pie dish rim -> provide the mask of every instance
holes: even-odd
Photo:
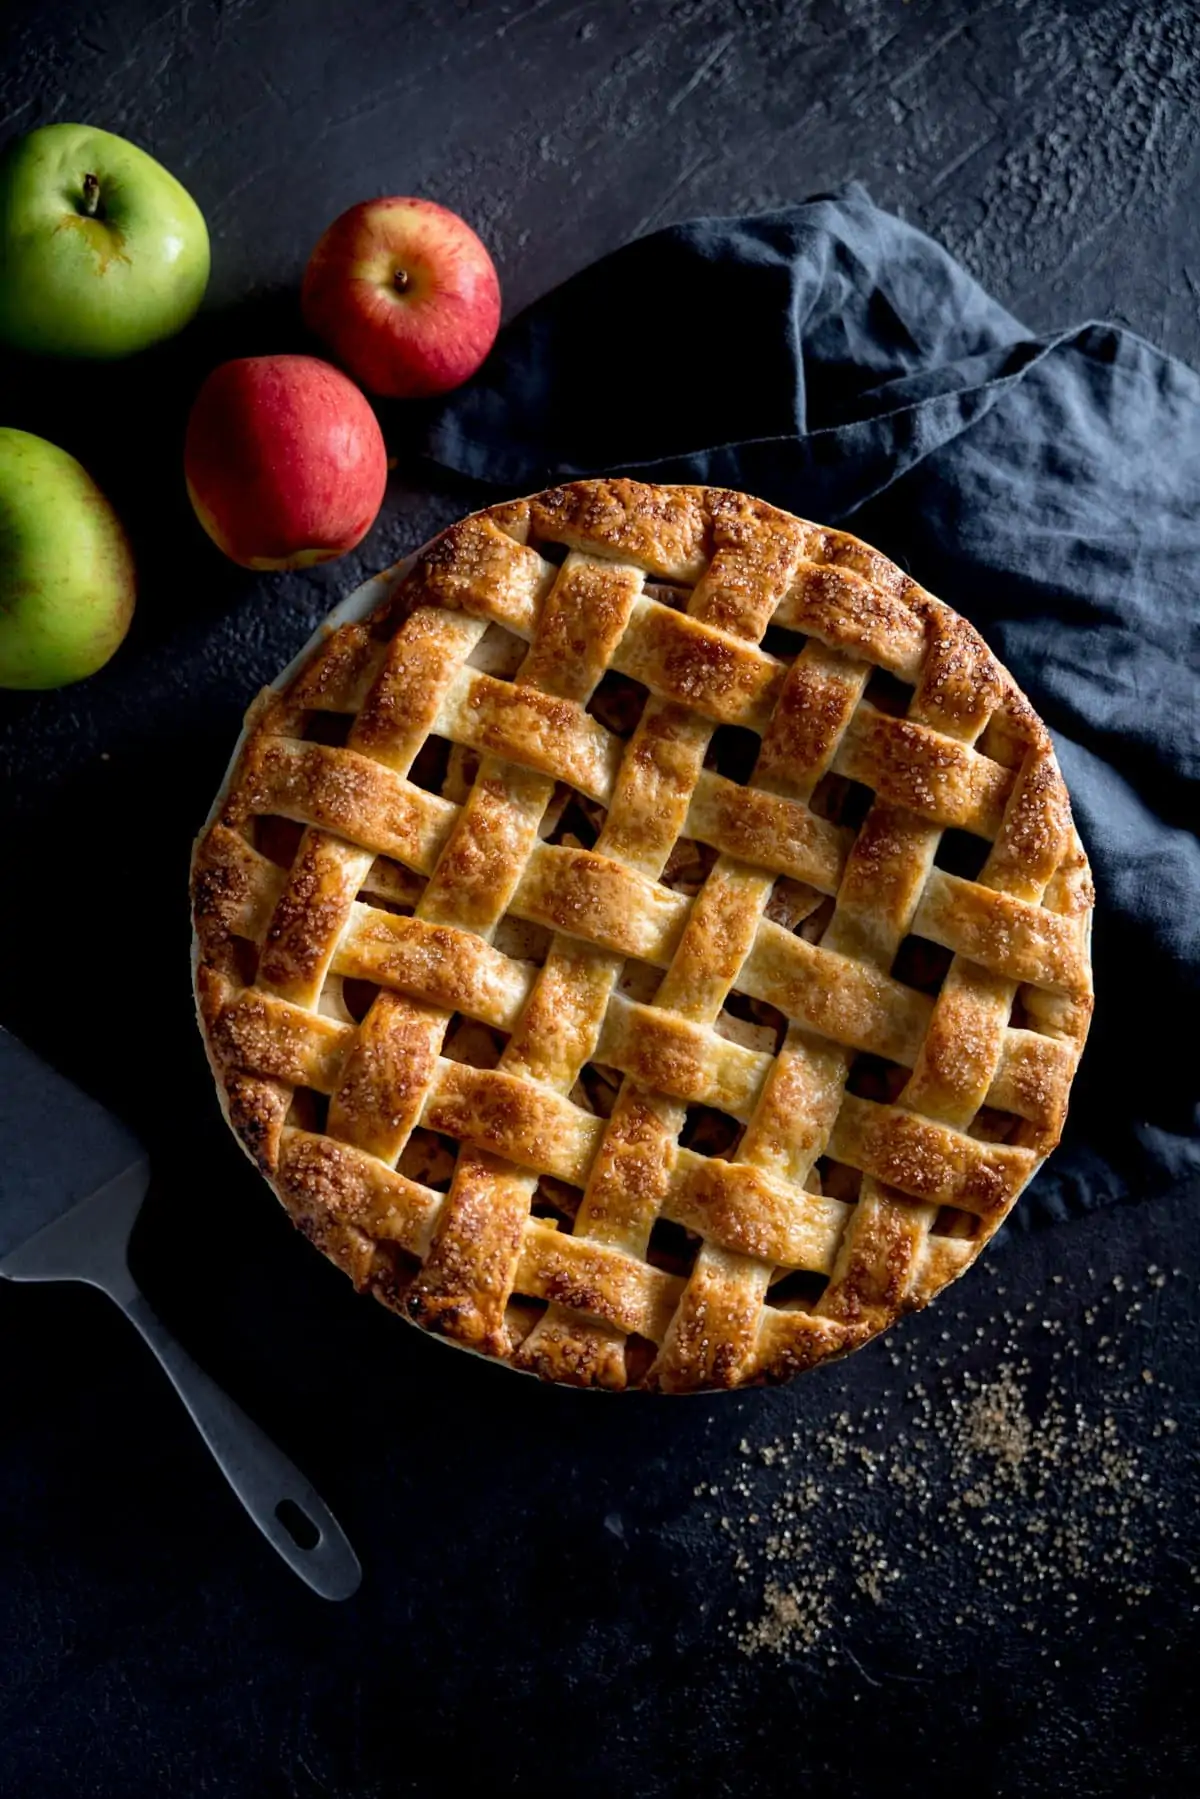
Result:
[[[417,548],[358,584],[329,610],[284,668],[251,699],[225,770],[195,843],[198,847],[218,818],[232,791],[243,754],[259,726],[262,709],[270,695],[283,695],[339,627],[360,622],[374,614],[443,537],[465,521],[538,500],[542,495],[612,479],[583,477],[496,502],[457,516]],[[997,1224],[980,1230],[978,1243],[963,1265],[913,1306],[897,1305],[883,1324],[875,1324],[858,1335],[848,1329],[844,1347],[825,1352],[813,1366],[843,1357],[891,1328],[909,1311],[940,1295],[974,1263],[1061,1140],[1061,1127],[1057,1140],[1037,1156]],[[242,1150],[287,1209],[276,1181],[260,1164],[231,1116],[227,1083],[213,1050],[198,988],[203,952],[193,907],[191,953],[193,992],[197,1020],[224,1119]],[[1049,729],[1026,697],[1019,684],[964,614],[913,582],[933,609],[965,624],[982,645],[986,658],[999,674],[1004,688],[1024,705],[1053,754]],[[793,1379],[802,1368],[778,1374],[760,1373],[730,1384],[671,1388],[672,1394],[738,1391],[750,1386]],[[537,1371],[507,1356],[424,1327],[448,1344],[537,1379]],[[1094,891],[1082,921],[1082,953],[1088,979],[1089,1004],[1095,1005],[1091,948],[1095,903]],[[662,490],[709,495],[736,491],[702,483],[640,483],[634,478],[632,484]],[[860,544],[896,569],[897,565],[867,541],[836,527],[825,527],[800,518],[802,524]],[[1091,1023],[1090,1012],[1074,1042],[1077,1051],[1066,1093],[1068,1104]],[[1072,813],[1069,828],[1090,882],[1090,868]],[[624,1391],[655,1391],[654,1382],[630,1381]],[[792,521],[800,516],[765,502],[756,502]],[[554,1385],[588,1385],[554,1376]],[[1058,770],[1069,810],[1071,794]]]

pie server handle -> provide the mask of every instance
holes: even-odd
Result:
[[[238,1499],[259,1529],[292,1570],[316,1593],[327,1600],[346,1600],[358,1589],[362,1576],[360,1563],[337,1521],[306,1478],[184,1350],[155,1313],[131,1280],[105,1287],[128,1316],[157,1357]]]

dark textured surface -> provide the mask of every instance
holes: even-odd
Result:
[[[48,372],[0,362],[3,420],[54,438],[85,458],[126,514],[142,567],[143,599],[130,642],[101,677],[56,696],[1,695],[0,1018],[124,1115],[154,1149],[160,1174],[139,1245],[146,1288],[186,1341],[306,1469],[351,1532],[368,1572],[362,1595],[336,1611],[314,1602],[260,1546],[150,1362],[100,1297],[75,1290],[0,1290],[4,1450],[0,1483],[0,1792],[23,1795],[354,1795],[567,1785],[579,1793],[759,1793],[817,1781],[862,1793],[1193,1794],[1198,1786],[1194,1532],[1197,1323],[1194,1206],[1185,1197],[1003,1242],[948,1302],[849,1363],[778,1394],[667,1405],[548,1392],[428,1342],[362,1301],[295,1236],[224,1133],[190,1015],[185,888],[187,854],[249,696],[286,660],[337,595],[472,503],[469,490],[434,489],[407,454],[403,411],[383,420],[398,466],[382,519],[359,554],[325,571],[258,581],[222,562],[189,518],[177,461],[187,401],[216,357],[299,345],[293,291],[309,247],[336,210],[372,192],[422,191],[465,213],[492,245],[510,310],[629,236],[677,216],[771,206],[854,177],[941,238],[1015,311],[1043,328],[1095,314],[1127,323],[1194,362],[1200,354],[1196,17],[1186,4],[747,4],[317,5],[312,1],[91,7],[10,0],[0,24],[2,130],[79,117],[143,141],[189,185],[210,219],[216,271],[206,312],[180,343],[130,366]],[[762,1614],[762,1571],[738,1569],[734,1542],[775,1472],[738,1454],[740,1440],[832,1441],[839,1413],[893,1415],[914,1436],[914,1381],[952,1413],[960,1382],[991,1363],[1016,1316],[1022,1404],[1036,1426],[1057,1378],[1089,1430],[1109,1419],[1127,1460],[1112,1476],[1129,1573],[1114,1583],[1092,1525],[1072,1591],[1022,1579],[1021,1532],[1071,1565],[1082,1499],[1070,1477],[1038,1495],[1005,1483],[1019,1545],[989,1562],[960,1531],[948,1481],[938,1557],[924,1554],[904,1482],[876,1482],[853,1460],[825,1508],[821,1554],[840,1571],[838,1612],[817,1643],[747,1658],[729,1636]],[[849,1574],[863,1535],[877,1535],[909,1578],[874,1595]],[[1133,1482],[1162,1503],[1127,1515],[1115,1489]],[[706,355],[735,354],[715,319]],[[728,1495],[715,1509],[695,1487],[713,1479]]]

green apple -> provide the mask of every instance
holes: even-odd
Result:
[[[116,135],[86,126],[56,123],[16,139],[0,159],[0,339],[21,350],[54,355],[107,358],[126,356],[179,331],[198,309],[207,284],[210,265],[209,239],[203,216],[183,186],[147,153]]]
[[[54,688],[89,676],[107,662],[125,637],[135,607],[135,579],[132,553],[117,514],[82,466],[69,453],[39,437],[12,428],[0,428],[0,687],[30,689]]]

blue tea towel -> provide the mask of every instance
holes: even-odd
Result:
[[[852,188],[757,218],[690,221],[634,242],[566,283],[511,323],[475,383],[428,412],[423,447],[439,463],[491,487],[523,493],[564,478],[608,472],[740,488],[813,520],[843,525],[875,544],[980,628],[1052,729],[1098,889],[1094,942],[1097,1011],[1062,1146],[1040,1174],[1022,1213],[1063,1218],[1114,1200],[1160,1194],[1200,1177],[1200,799],[1200,376],[1126,330],[1095,323],[1037,337],[995,301],[937,243]]]

